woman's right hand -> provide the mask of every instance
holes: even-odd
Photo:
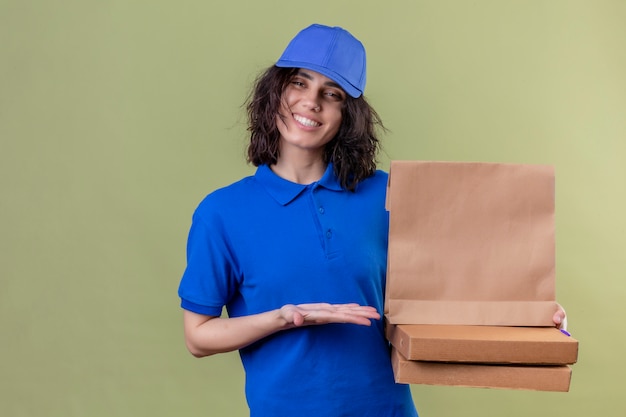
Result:
[[[334,323],[348,323],[369,326],[372,319],[378,320],[382,317],[375,308],[368,306],[362,306],[356,303],[344,304],[312,303],[311,304],[289,305],[283,306],[280,310],[281,315],[287,323],[287,327],[297,327],[311,325],[316,325]]]

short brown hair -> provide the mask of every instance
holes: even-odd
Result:
[[[376,132],[376,126],[385,129],[379,116],[362,95],[358,99],[347,95],[342,110],[342,121],[338,133],[326,146],[324,154],[325,163],[332,162],[335,174],[344,188],[353,191],[360,181],[372,175],[376,169],[376,160],[380,145]],[[276,123],[276,117],[281,104],[282,93],[299,68],[280,68],[272,65],[256,79],[246,106],[248,117],[248,129],[250,133],[250,141],[247,154],[247,161],[257,166],[264,164],[271,165],[277,162],[279,155],[279,133]]]

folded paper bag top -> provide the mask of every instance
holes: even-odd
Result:
[[[558,307],[555,301],[554,173],[553,167],[542,165],[409,161],[392,161],[387,192],[387,208],[390,214],[388,269],[385,310],[388,320],[394,324],[455,324],[523,326],[552,326],[552,317]]]

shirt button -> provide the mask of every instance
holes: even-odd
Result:
[[[318,210],[320,214],[324,214],[325,213],[325,209],[323,207],[319,207]]]
[[[329,240],[332,236],[332,232],[329,228],[326,233],[326,236]]]

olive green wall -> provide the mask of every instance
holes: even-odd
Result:
[[[0,411],[1,416],[246,416],[242,371],[236,353],[196,360],[184,348],[176,289],[184,264],[184,247],[192,210],[206,193],[254,171],[243,160],[245,129],[241,105],[257,72],[273,62],[296,31],[313,22],[345,26],[365,43],[370,58],[367,95],[389,128],[380,167],[387,168],[391,159],[511,162],[554,164],[557,177],[557,294],[568,313],[572,333],[580,342],[579,362],[574,368],[570,394],[417,386],[412,389],[422,416],[547,416],[626,415],[623,391],[626,299],[626,2],[618,0],[438,1],[278,1],[0,0]]]

